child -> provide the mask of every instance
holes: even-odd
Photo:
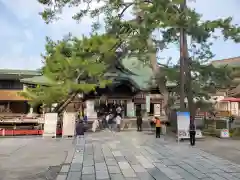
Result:
[[[95,119],[92,125],[92,131],[95,132],[97,131],[95,130],[99,127],[99,123],[98,119]]]
[[[155,117],[154,121],[156,129],[156,138],[160,138],[161,128],[161,122],[159,118],[157,117]]]
[[[117,115],[116,120],[117,127],[117,131],[120,132],[120,131],[121,127],[120,129],[121,121],[122,120],[120,115]]]

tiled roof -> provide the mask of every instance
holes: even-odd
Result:
[[[37,70],[21,70],[7,69],[0,69],[0,75],[1,75],[5,74],[4,75],[8,74],[11,75],[9,74],[14,75],[30,75],[35,76],[40,75],[40,72]]]
[[[240,57],[232,57],[234,58],[229,58],[220,60],[216,60],[212,61],[212,64],[216,66],[226,65],[233,66],[240,66]]]
[[[23,83],[28,84],[33,84],[46,85],[50,85],[55,83],[48,78],[44,76],[35,76],[31,78],[26,78],[19,80]]]

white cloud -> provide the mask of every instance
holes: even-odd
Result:
[[[8,52],[1,52],[0,61],[1,68],[7,67],[32,69],[37,68],[41,65],[40,54],[44,46],[43,40],[44,36],[49,36],[55,39],[61,39],[66,34],[70,32],[75,35],[79,36],[83,34],[89,34],[91,26],[93,20],[89,17],[85,17],[78,25],[74,19],[73,21],[72,16],[79,11],[79,7],[69,8],[65,8],[59,21],[46,25],[38,13],[43,10],[43,6],[38,3],[37,0],[0,0],[17,19],[18,23],[7,20],[5,16],[0,16],[0,25],[1,27],[0,40],[5,39],[0,44],[0,51],[3,46],[8,47]],[[200,12],[203,14],[205,19],[212,19],[232,15],[238,22],[240,19],[238,15],[239,0],[232,0],[228,2],[224,0],[213,0],[209,1],[205,0],[196,0],[196,3],[192,5]],[[165,53],[161,53],[161,56],[167,57],[174,54],[178,60],[179,53],[174,49],[169,50]],[[227,52],[220,49],[219,53],[219,46],[214,52],[224,56],[232,52]],[[95,1],[89,6],[93,9],[102,5],[102,4]],[[127,19],[131,18],[129,11],[126,17]],[[86,5],[81,4],[80,8],[83,9]],[[238,52],[234,51],[235,55]]]

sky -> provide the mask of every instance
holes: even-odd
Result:
[[[0,69],[6,68],[9,69],[35,69],[40,68],[42,64],[41,53],[44,53],[45,37],[48,36],[55,40],[60,39],[70,32],[74,35],[79,36],[83,34],[88,35],[91,29],[91,24],[92,20],[88,17],[84,18],[80,23],[76,23],[71,17],[73,13],[77,11],[77,9],[65,9],[59,21],[47,25],[41,18],[39,14],[44,8],[35,0],[0,0]],[[188,5],[194,8],[203,15],[203,19],[209,19],[209,20],[231,16],[234,18],[234,23],[239,24],[240,26],[240,18],[239,14],[240,0],[195,0],[195,2],[189,2]],[[212,50],[215,55],[214,59],[221,59],[240,56],[240,44],[236,44],[230,41],[225,42],[223,39],[217,39],[214,43]],[[166,59],[171,56],[174,60],[179,58],[179,53],[178,48],[172,47],[159,54],[162,60]],[[96,4],[91,6],[96,6]]]

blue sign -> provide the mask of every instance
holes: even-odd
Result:
[[[185,116],[190,117],[190,112],[177,112],[177,116]]]

